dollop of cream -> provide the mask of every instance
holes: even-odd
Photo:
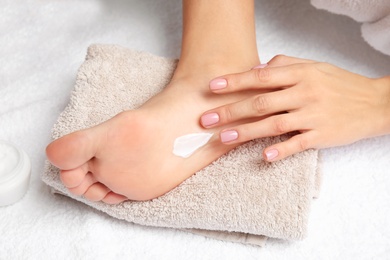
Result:
[[[180,157],[186,158],[190,157],[193,153],[201,147],[208,143],[208,142],[213,135],[213,133],[191,133],[193,134],[189,134],[181,136],[175,139],[174,142],[173,154]]]

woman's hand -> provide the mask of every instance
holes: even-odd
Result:
[[[269,90],[265,93],[259,94],[245,100],[213,109],[204,113],[201,118],[202,127],[209,128],[229,124],[244,119],[253,119],[250,123],[239,124],[221,131],[220,138],[222,142],[228,144],[245,142],[257,138],[279,135],[297,130],[298,134],[283,142],[275,144],[265,149],[263,155],[266,160],[275,161],[310,148],[323,148],[348,144],[364,138],[382,135],[390,133],[390,77],[372,79],[352,73],[329,64],[284,56],[276,56],[267,64],[243,73],[226,75],[210,81],[210,89],[216,94],[222,94],[250,89]]]

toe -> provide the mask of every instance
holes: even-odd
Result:
[[[92,201],[100,201],[105,198],[108,193],[112,191],[111,190],[101,183],[97,182],[97,183],[92,184],[84,194],[84,197],[89,200]]]
[[[79,196],[85,194],[89,187],[97,182],[97,181],[93,176],[90,172],[86,174],[85,177],[80,184],[81,185],[75,186],[77,187],[68,188],[71,193]]]
[[[109,192],[102,200],[104,202],[108,204],[117,204],[122,202],[128,200],[128,198],[122,195],[117,194],[113,192]]]
[[[60,173],[60,178],[64,185],[68,188],[73,188],[79,186],[84,180],[88,172],[88,164],[84,164],[79,167],[71,170],[61,170]]]
[[[89,160],[94,157],[97,149],[97,145],[100,139],[95,128],[90,128],[90,129],[79,131],[69,134],[54,141],[47,146],[46,151],[47,156],[50,162],[57,167],[63,170],[70,170],[76,168],[85,163]]]

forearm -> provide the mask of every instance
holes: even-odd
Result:
[[[248,69],[252,66],[259,64],[256,42],[254,15],[254,0],[183,0],[183,28],[182,47],[180,61],[175,76],[179,75],[182,77],[194,72],[201,73],[206,73],[210,77],[214,77],[222,74],[235,72]]]

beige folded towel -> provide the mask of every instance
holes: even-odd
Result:
[[[62,184],[59,178],[58,169],[48,163],[41,178],[57,192],[68,196],[85,203],[114,217],[143,225],[176,228],[220,239],[260,245],[264,244],[266,236],[285,239],[300,239],[305,238],[311,200],[318,193],[320,177],[316,174],[317,162],[317,152],[312,150],[301,153],[279,162],[267,163],[261,159],[262,149],[268,145],[286,138],[286,136],[251,141],[233,150],[197,173],[168,193],[158,198],[144,202],[127,201],[117,205],[110,205],[100,202],[91,202],[79,197],[71,195]],[[123,110],[135,109],[164,88],[169,82],[177,63],[176,60],[158,57],[145,53],[133,51],[118,46],[106,45],[94,45],[89,48],[86,60],[79,70],[75,88],[72,93],[70,103],[62,113],[53,129],[53,138],[55,139],[77,130],[93,126],[112,117]]]

